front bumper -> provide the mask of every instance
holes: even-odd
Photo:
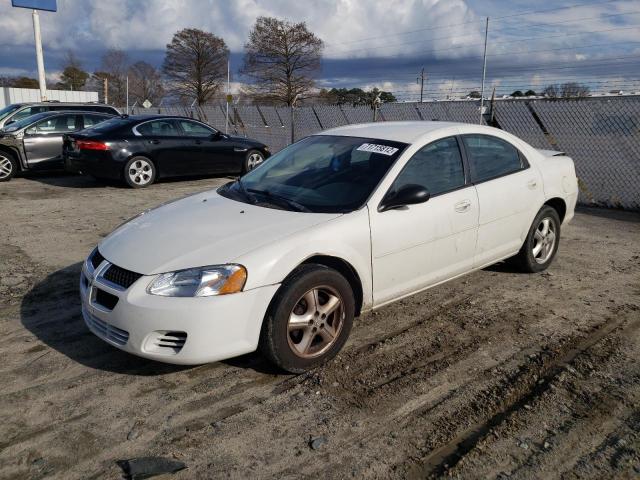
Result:
[[[89,261],[84,262],[80,280],[80,290],[83,317],[89,329],[96,335],[117,348],[139,356],[167,363],[191,365],[217,361],[256,351],[262,322],[270,302],[279,285],[271,285],[235,294],[196,298],[161,297],[148,294],[145,289],[155,276],[142,276],[127,289],[106,280],[103,276],[111,264],[105,260],[94,269]]]

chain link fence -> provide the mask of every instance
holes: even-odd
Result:
[[[537,148],[563,151],[573,158],[579,180],[581,204],[640,210],[640,97],[604,97],[600,98],[570,99],[498,100],[488,107],[482,119],[483,124],[490,123],[521,138]],[[378,121],[427,121],[431,120],[480,123],[479,101],[444,101],[440,102],[383,104],[374,117],[374,110],[366,106],[319,106],[294,108],[266,106],[230,106],[228,129],[230,134],[253,138],[267,144],[275,152],[304,137],[324,130],[348,124]],[[226,124],[226,104],[202,107],[135,108],[129,113],[152,113],[186,116],[204,121],[224,132]]]

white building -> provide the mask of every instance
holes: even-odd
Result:
[[[13,103],[36,102],[40,102],[40,91],[36,89],[13,88],[7,87],[0,87],[0,109],[6,106]],[[98,92],[83,91],[51,90],[47,89],[47,99],[62,102],[75,102],[79,103],[98,102]]]

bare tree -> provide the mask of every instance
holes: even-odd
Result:
[[[587,97],[590,92],[589,86],[575,82],[567,82],[561,85],[561,96],[564,98],[583,97]]]
[[[220,88],[226,76],[229,50],[224,40],[211,33],[196,29],[187,28],[175,33],[171,41],[168,45],[162,70],[169,80],[168,89],[179,96],[197,100],[197,105],[202,105],[208,102]]]
[[[262,95],[266,98],[271,98],[287,105],[292,105],[297,95],[304,95],[314,86],[313,75],[320,70],[323,46],[322,40],[309,30],[304,22],[294,24],[271,17],[258,17],[245,46],[245,55],[242,73],[257,81],[252,87],[258,95]]]
[[[142,61],[138,61],[130,67],[129,71],[130,83],[129,89],[132,100],[137,100],[138,104],[142,104],[145,100],[149,100],[153,104],[158,104],[164,95],[164,89],[161,76],[157,69],[148,63]]]
[[[63,71],[60,77],[60,80],[55,87],[70,90],[81,90],[85,85],[89,76],[87,72],[83,70],[81,61],[80,60],[73,51],[68,51],[65,56],[65,60],[63,64]]]
[[[126,82],[129,66],[129,59],[125,51],[112,49],[106,52],[102,58],[101,69],[94,74],[101,78],[108,78],[108,90],[110,103],[119,106],[124,106],[126,102]]]
[[[542,93],[545,97],[554,98],[558,98],[560,94],[560,90],[558,85],[550,84],[543,89]]]

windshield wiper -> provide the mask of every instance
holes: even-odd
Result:
[[[256,202],[256,198],[251,195],[250,195],[248,191],[242,182],[240,178],[238,178],[235,183],[238,185],[240,191],[243,195],[251,204],[255,204]]]
[[[313,212],[303,205],[300,204],[283,196],[278,195],[271,192],[267,190],[262,190],[249,188],[245,191],[263,195],[268,198],[278,201],[286,203],[288,206],[292,207],[296,210],[302,212],[308,212],[306,213]]]

